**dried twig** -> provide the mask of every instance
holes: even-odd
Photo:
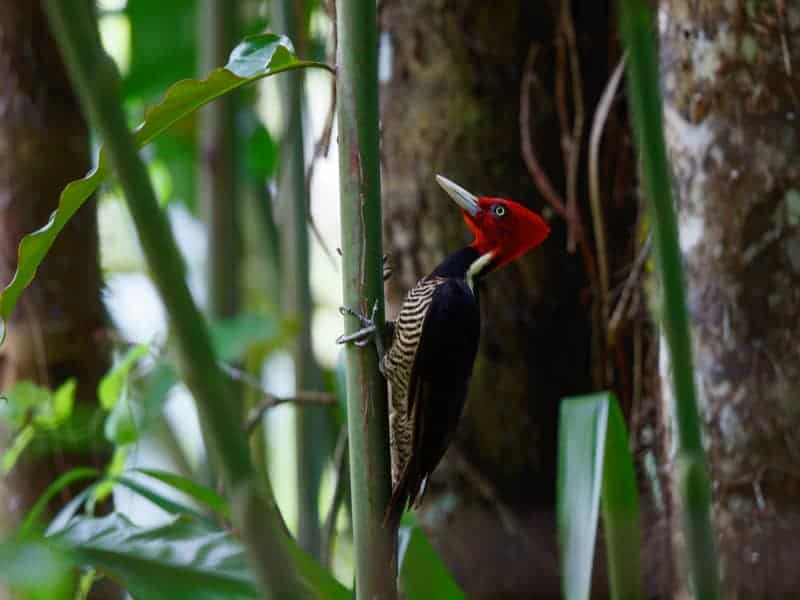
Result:
[[[593,228],[597,252],[597,263],[599,276],[602,307],[602,319],[604,323],[608,319],[610,310],[609,291],[610,286],[608,261],[605,232],[600,196],[598,159],[600,143],[610,109],[624,69],[625,58],[623,57],[618,64],[607,84],[596,109],[590,135],[588,173],[589,171],[589,195]]]
[[[263,397],[261,401],[251,408],[246,419],[245,431],[250,435],[260,423],[266,411],[277,406],[290,403],[304,405],[330,406],[336,403],[335,395],[325,392],[301,390],[289,397],[282,397],[271,394],[265,390],[258,379],[246,372],[220,361],[219,365],[222,371],[232,379],[242,383],[253,389],[257,390]]]
[[[530,93],[536,81],[534,67],[539,47],[533,43],[526,59],[521,88],[520,101],[520,118],[521,144],[524,162],[538,190],[545,200],[565,221],[569,221],[564,201],[553,186],[549,178],[540,165],[534,150],[531,137],[530,114]]]
[[[643,245],[633,265],[625,282],[619,301],[618,301],[608,324],[608,343],[613,346],[615,342],[617,330],[624,311],[644,263],[649,255],[652,243],[652,235],[647,238]]]
[[[581,141],[583,133],[584,121],[584,114],[582,80],[580,73],[580,61],[575,34],[574,25],[569,2],[562,2],[561,26],[568,52],[573,102],[573,124],[571,137],[565,140],[564,148],[566,172],[567,213],[571,225],[578,222],[577,210],[577,184],[580,156]],[[568,232],[568,250],[574,253],[577,233],[575,226],[571,226]]]
[[[264,398],[250,410],[247,419],[245,429],[249,435],[258,427],[266,411],[277,406],[290,403],[300,405],[330,406],[335,404],[336,400],[335,396],[326,392],[310,391],[299,390],[294,396],[288,397],[281,397],[272,395],[262,390]]]

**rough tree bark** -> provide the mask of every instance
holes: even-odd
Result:
[[[800,536],[800,453],[800,414],[795,401],[800,382],[800,229],[800,78],[800,8],[797,3],[716,2],[675,0],[662,3],[659,20],[666,131],[671,154],[678,200],[681,243],[687,270],[690,308],[694,329],[697,376],[714,492],[713,510],[721,554],[721,566],[725,598],[789,598],[800,589],[800,572],[796,567]]]
[[[571,123],[576,113],[569,68],[565,66],[562,2],[533,3],[516,0],[445,2],[430,0],[384,0],[382,8],[384,71],[382,97],[385,238],[394,271],[388,293],[390,319],[408,289],[450,252],[470,240],[459,214],[434,182],[438,172],[477,193],[515,198],[542,212],[544,204],[523,161],[520,144],[520,91],[528,53],[536,51],[534,78],[538,81],[531,94],[531,135],[542,167],[561,190],[566,171],[558,111]],[[580,251],[568,254],[564,220],[548,211],[555,233],[540,250],[488,278],[482,290],[482,338],[465,415],[454,443],[431,481],[418,516],[469,598],[558,598],[560,592],[554,514],[556,441],[558,402],[565,396],[592,390],[592,335],[601,335],[593,323],[592,301],[598,301]],[[608,261],[617,300],[636,250],[635,221],[638,213],[632,157],[623,108],[616,106],[608,122],[601,173],[609,242]],[[615,14],[605,2],[569,3],[575,27],[585,114],[578,158],[583,165],[593,109],[620,55],[614,36]],[[608,361],[631,377],[632,335],[628,320]],[[649,571],[665,570],[663,545],[656,542],[644,558]],[[579,211],[588,216],[584,166],[578,172]],[[625,389],[626,411],[631,414],[631,380],[617,377],[609,383]],[[602,569],[598,570],[596,590],[608,589]],[[634,410],[651,417],[640,394]],[[566,82],[560,91],[556,84],[559,68]],[[658,579],[650,578],[648,588],[654,590]]]
[[[82,177],[89,169],[89,134],[38,2],[0,2],[0,197],[0,285],[9,283],[17,263],[17,248],[21,237],[45,225],[66,182]],[[84,403],[96,403],[96,385],[109,364],[109,347],[104,342],[107,324],[100,296],[101,284],[95,207],[91,201],[79,211],[61,235],[30,288],[25,291],[8,325],[8,336],[0,351],[0,390],[7,390],[17,381],[28,380],[54,388],[72,376],[78,380],[77,400]],[[0,480],[0,530],[10,529],[59,473],[74,466],[98,463],[99,456],[90,449],[75,451],[58,451],[35,455],[29,451],[6,479]],[[0,431],[0,449],[9,435]]]

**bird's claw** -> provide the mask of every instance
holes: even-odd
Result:
[[[339,311],[342,316],[351,316],[358,319],[363,328],[350,334],[344,334],[338,337],[336,341],[337,344],[353,343],[360,347],[364,347],[370,342],[377,332],[377,328],[375,324],[375,317],[378,308],[378,304],[376,300],[369,318],[349,307],[345,306],[339,307]]]

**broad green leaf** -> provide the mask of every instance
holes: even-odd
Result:
[[[122,582],[134,597],[152,600],[212,600],[222,598],[234,600],[257,598],[255,581],[248,569],[244,550],[227,532],[215,529],[187,517],[179,517],[162,526],[147,528],[138,527],[122,515],[115,513],[103,518],[75,517],[65,528],[50,537],[71,551],[81,565],[92,566]]]
[[[461,600],[466,597],[453,579],[449,571],[419,526],[415,525],[408,527],[403,527],[405,535],[409,536],[400,564],[400,571],[399,575],[401,587],[407,600]]]
[[[167,513],[173,515],[188,515],[200,520],[212,522],[206,516],[190,507],[170,499],[142,484],[125,476],[116,478],[116,483],[127,488],[151,502]]]
[[[213,70],[205,80],[181,80],[168,89],[162,101],[145,111],[144,121],[135,132],[135,138],[140,147],[146,145],[177,122],[209,102],[246,84],[277,73],[305,67],[328,67],[321,63],[300,60],[294,55],[291,43],[286,37],[272,34],[263,34],[247,38],[234,49],[226,67]],[[4,325],[22,292],[30,283],[59,233],[74,214],[107,177],[110,169],[105,151],[101,149],[97,165],[85,178],[67,184],[61,195],[58,206],[45,226],[23,238],[18,249],[17,270],[12,280],[0,294],[0,342],[6,330]]]
[[[590,598],[591,578],[601,501],[612,597],[617,598],[642,598],[639,562],[639,522],[638,499],[633,461],[628,445],[626,428],[616,399],[612,393],[605,393],[563,399],[560,418],[557,499],[558,521],[564,597],[570,600],[581,600]]]
[[[123,358],[116,363],[113,367],[101,380],[98,385],[98,396],[102,407],[106,410],[111,410],[115,407],[123,393],[124,386],[131,371],[136,365],[140,359],[148,353],[150,347],[146,344],[140,344],[130,348]]]
[[[94,479],[100,476],[100,472],[95,469],[84,467],[78,467],[63,474],[50,484],[43,494],[39,497],[33,507],[30,509],[20,527],[20,537],[25,538],[32,534],[48,504],[53,498],[68,486],[75,482],[87,479]]]
[[[73,596],[74,580],[74,573],[68,558],[49,544],[41,542],[22,541],[0,543],[0,582],[19,594],[27,600],[71,600]]]
[[[147,528],[138,527],[122,515],[116,513],[102,518],[75,517],[65,528],[51,536],[53,540],[70,550],[80,564],[92,566],[122,582],[134,597],[152,600],[209,600],[223,598],[227,600],[254,599],[258,597],[255,580],[249,569],[244,549],[228,532],[186,516],[178,517],[163,526]],[[309,587],[309,597],[318,600],[351,600],[353,595],[312,559],[291,542],[292,554],[301,574]]]
[[[230,519],[230,510],[227,500],[215,491],[199,484],[189,479],[176,474],[164,471],[152,469],[135,469],[135,471],[156,479],[189,496],[199,503],[205,506],[217,514],[226,519]]]

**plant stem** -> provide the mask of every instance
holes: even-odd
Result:
[[[232,92],[199,110],[198,129],[199,159],[197,173],[197,195],[205,212],[208,229],[207,275],[208,285],[208,312],[216,319],[234,316],[239,310],[239,286],[240,242],[238,234],[240,196],[236,173],[236,155],[237,139],[236,112],[239,94]],[[236,43],[238,2],[234,0],[203,0],[199,7],[199,24],[198,31],[201,35],[199,71],[206,74],[227,61],[229,53]]]
[[[376,305],[376,323],[381,329],[385,319],[384,313],[380,184],[376,3],[372,0],[338,0],[336,4],[338,39],[337,109],[339,130],[341,238],[343,257],[343,286],[344,304],[368,315]],[[385,529],[382,523],[390,492],[388,437],[388,414],[386,384],[379,371],[374,348],[346,347],[349,452],[356,562],[356,590],[359,599],[395,598],[394,532]],[[352,334],[360,326],[354,318],[346,318],[345,331]]]
[[[621,15],[621,30],[629,56],[628,73],[629,96],[646,190],[650,203],[663,307],[662,321],[664,334],[669,348],[678,452],[676,459],[686,540],[688,546],[690,575],[696,598],[718,598],[718,575],[715,544],[710,519],[710,486],[702,440],[702,427],[697,407],[691,341],[685,294],[684,278],[671,192],[671,181],[663,136],[662,105],[659,85],[653,14],[644,0],[623,0]]]
[[[321,376],[313,353],[311,331],[313,305],[310,287],[310,266],[308,220],[308,193],[305,177],[305,154],[303,116],[304,94],[304,72],[298,71],[280,79],[286,129],[281,141],[278,191],[284,226],[284,272],[293,275],[285,278],[283,310],[284,314],[295,319],[299,326],[293,349],[296,390],[319,389]],[[327,416],[323,411],[307,411],[302,407],[295,407],[295,444],[297,460],[298,541],[301,547],[318,558],[321,550],[321,534],[319,508],[319,488],[329,443]],[[271,4],[271,21],[276,32],[287,35],[294,41],[297,51],[302,54],[306,36],[304,19],[305,9],[304,0],[274,0]]]
[[[231,501],[234,524],[245,543],[265,598],[290,599],[303,597],[288,551],[288,540],[280,528],[280,516],[266,490],[259,490],[254,483],[246,436],[241,431],[241,406],[230,400],[230,393],[212,350],[207,325],[192,299],[186,282],[184,265],[164,213],[160,210],[149,176],[126,123],[119,94],[120,81],[115,65],[102,49],[96,27],[91,17],[90,4],[82,0],[46,0],[44,4],[49,20],[85,112],[102,137],[126,198],[150,271],[170,318],[171,330],[176,339],[182,377],[194,396],[208,449],[221,473]]]

